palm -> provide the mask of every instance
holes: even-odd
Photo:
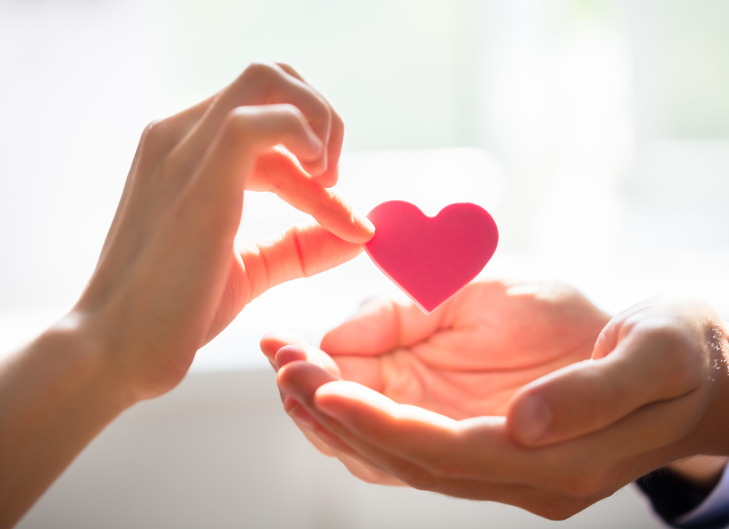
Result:
[[[483,415],[504,415],[506,404],[515,391],[532,381],[564,366],[590,357],[597,337],[609,318],[575,290],[559,284],[533,283],[476,282],[471,284],[430,316],[419,315],[409,307],[390,311],[389,321],[382,323],[388,312],[379,311],[371,316],[346,323],[326,336],[321,348],[331,355],[339,367],[343,378],[364,384],[400,403],[414,405],[457,419]],[[352,342],[360,342],[362,349],[357,351]]]

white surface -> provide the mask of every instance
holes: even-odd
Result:
[[[320,455],[307,442],[281,409],[271,369],[262,371],[257,370],[193,374],[168,395],[132,408],[100,435],[19,524],[18,529],[127,529],[198,528],[397,529],[491,528],[502,529],[540,529],[558,525],[514,508],[492,503],[455,500],[429,493],[367,485],[354,480],[337,462]],[[557,526],[578,529],[657,529],[661,527],[653,518],[643,500],[631,486]]]
[[[316,344],[326,330],[345,318],[369,295],[395,290],[365,255],[325,274],[279,286],[250,304],[238,319],[220,336],[200,352],[186,381],[169,395],[129,410],[90,446],[22,521],[21,528],[207,527],[416,528],[469,527],[536,528],[554,525],[517,509],[494,504],[458,501],[420,492],[367,486],[349,477],[344,469],[312,450],[281,411],[272,375],[257,345],[262,333],[276,329],[295,331]],[[663,247],[630,244],[655,232],[656,212],[624,207],[632,238],[619,237],[620,245],[553,251],[548,245],[529,252],[498,251],[484,274],[528,278],[560,278],[576,284],[608,311],[617,311],[647,297],[680,286],[704,292],[716,300],[727,315],[729,252],[721,246]],[[482,151],[446,150],[433,152],[374,153],[348,156],[343,163],[343,191],[364,211],[380,201],[396,198],[415,200],[431,214],[450,202],[469,198],[497,212],[506,184],[500,165]],[[660,528],[642,499],[630,487],[560,525],[578,528]],[[244,241],[271,235],[305,217],[269,195],[248,194],[240,240]],[[52,311],[41,313],[9,313],[0,318],[0,336],[21,340],[55,316]],[[583,218],[579,231],[600,235],[604,225]],[[446,173],[451,187],[439,186],[441,173]],[[568,243],[573,232],[565,231],[560,240]]]
[[[706,295],[729,316],[729,209],[726,142],[651,142],[657,138],[727,134],[727,5],[716,1],[579,2],[559,0],[305,2],[128,0],[32,2],[0,0],[0,61],[6,82],[0,83],[0,248],[0,352],[8,349],[46,326],[72,303],[93,268],[143,124],[197,102],[230,81],[253,58],[287,59],[330,98],[347,122],[347,149],[390,149],[477,144],[497,151],[509,170],[508,181],[493,160],[471,151],[450,166],[442,152],[354,154],[343,162],[343,184],[354,186],[347,195],[363,210],[404,190],[428,211],[472,193],[487,201],[505,237],[486,273],[516,277],[560,278],[580,287],[604,308],[614,312],[649,296],[680,287]],[[536,527],[547,524],[511,509],[359,485],[309,450],[280,411],[270,379],[243,371],[264,363],[256,343],[263,332],[279,328],[300,332],[313,343],[369,295],[392,288],[363,256],[327,274],[278,287],[252,303],[236,322],[197,356],[190,378],[171,395],[133,409],[112,426],[89,448],[23,522],[22,527],[454,527],[451,517],[464,527]],[[602,503],[565,525],[575,527],[653,527],[630,492]],[[270,197],[250,195],[246,202],[243,239],[273,234],[300,217]],[[462,180],[475,157],[486,178]],[[386,188],[388,196],[367,195]]]

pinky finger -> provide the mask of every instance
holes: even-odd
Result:
[[[283,144],[289,151],[302,160],[316,160],[323,152],[323,144],[313,131],[302,113],[294,105],[282,104],[280,105],[250,106],[236,108],[229,113],[216,138],[206,153],[200,169],[189,183],[183,198],[182,209],[192,214],[186,216],[193,222],[195,230],[190,230],[190,226],[180,226],[189,236],[198,236],[213,240],[220,240],[219,233],[222,227],[220,223],[221,216],[230,232],[231,241],[239,227],[246,176],[250,174],[258,156],[275,145]],[[194,245],[188,245],[198,253],[201,249]],[[200,219],[211,219],[207,224]],[[207,233],[210,228],[216,233]]]

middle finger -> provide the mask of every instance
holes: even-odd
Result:
[[[327,153],[326,146],[330,137],[331,119],[331,110],[327,102],[304,83],[288,74],[278,66],[271,63],[259,62],[251,65],[229,86],[218,95],[205,114],[188,136],[174,149],[172,156],[181,164],[190,164],[202,157],[230,111],[241,106],[279,104],[287,103],[296,106],[305,116],[311,128],[325,146],[323,153],[317,160],[301,162],[305,169],[312,174],[321,174],[326,168]]]

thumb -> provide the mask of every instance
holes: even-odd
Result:
[[[700,383],[700,364],[695,361],[689,345],[679,331],[666,326],[641,327],[635,326],[627,333],[605,357],[575,363],[539,379],[521,389],[510,403],[507,415],[507,429],[511,437],[523,445],[536,446],[551,444],[584,435],[607,427],[645,405],[653,402],[675,398],[690,392]]]
[[[387,353],[399,347],[408,347],[425,339],[440,328],[443,311],[438,311],[426,316],[418,307],[404,297],[388,296],[372,298],[364,302],[356,314],[346,321],[328,332],[321,341],[321,349],[332,355],[378,355]]]

